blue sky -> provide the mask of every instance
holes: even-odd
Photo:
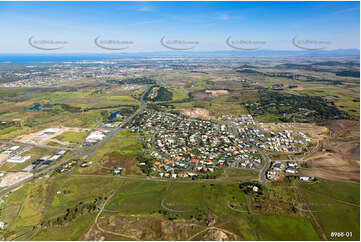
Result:
[[[235,40],[258,41],[263,41],[262,49],[287,50],[297,50],[291,41],[296,35],[298,39],[328,41],[327,49],[337,49],[360,48],[360,2],[186,2],[15,2],[0,2],[0,27],[2,31],[0,41],[0,53],[43,53],[44,51],[31,47],[28,43],[29,36],[33,36],[33,40],[50,40],[67,42],[61,49],[51,51],[56,53],[65,52],[94,52],[111,53],[111,51],[99,48],[94,44],[94,40],[98,35],[100,40],[108,40],[131,41],[124,52],[153,51],[169,50],[160,44],[160,40],[164,35],[166,39],[173,40],[198,41],[193,50],[201,51],[210,50],[227,50],[231,49],[224,41],[230,36]],[[110,45],[117,48],[121,45]]]

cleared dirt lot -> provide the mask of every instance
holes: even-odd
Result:
[[[21,181],[32,176],[32,173],[24,172],[10,172],[12,173],[7,173],[5,176],[1,177],[0,182],[0,187],[4,187],[12,185]]]
[[[302,132],[303,133],[312,139],[312,142],[317,142],[315,141],[323,139],[326,137],[329,130],[327,127],[314,124],[315,123],[294,123],[296,124],[290,123],[262,123],[260,126],[261,128],[267,130],[265,131],[281,132],[285,130],[290,130],[296,133],[298,132]]]
[[[183,110],[183,114],[192,118],[199,118],[208,120],[211,119],[210,115],[208,110],[200,108],[188,108],[190,109],[185,109]]]
[[[196,224],[188,224],[181,222],[173,222],[159,215],[151,216],[131,215],[126,216],[101,216],[98,221],[98,226],[106,233],[120,236],[128,239],[147,240],[161,239],[164,240],[186,240],[187,238],[200,231],[203,226],[199,226]],[[94,227],[83,237],[87,240],[99,240],[102,234]]]
[[[330,132],[328,137],[321,141],[320,150],[304,159],[310,164],[313,169],[303,171],[303,174],[313,176],[334,180],[354,182],[360,183],[360,133],[359,122],[347,120],[333,120],[325,123]]]
[[[210,90],[206,89],[208,90],[203,90],[192,93],[191,95],[194,100],[201,101],[210,101],[219,96],[233,96],[240,95],[240,92],[238,91],[233,91],[221,89],[217,90]]]
[[[56,137],[66,132],[87,132],[90,130],[88,129],[77,128],[69,127],[56,127],[51,129],[57,129],[57,132],[56,132],[52,134],[44,134],[43,132],[48,129],[43,130],[38,132],[25,135],[21,136],[16,139],[16,141],[28,143],[37,144],[37,145],[42,144],[46,144],[51,141]]]

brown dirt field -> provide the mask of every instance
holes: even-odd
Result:
[[[125,233],[129,235],[137,238],[140,240],[185,240],[189,237],[201,230],[200,226],[187,223],[170,221],[164,217],[160,215],[154,215],[150,216],[128,216],[124,217],[120,216],[114,216],[100,217],[98,221],[99,226],[103,229],[107,231],[111,231],[117,233]]]
[[[219,230],[210,230],[202,234],[201,239],[203,241],[229,241],[230,239],[228,235],[224,232]]]
[[[329,139],[323,143],[323,147],[321,147],[327,151],[331,151],[338,154],[342,155],[345,159],[356,160],[360,161],[360,145],[359,140],[355,140],[333,139]]]
[[[327,135],[328,131],[329,131],[327,127],[323,126],[316,125],[315,123],[294,123],[296,124],[290,123],[264,123],[260,126],[264,129],[268,131],[279,132],[281,132],[286,129],[291,130],[297,133],[298,131],[302,132],[311,138],[313,142],[324,139]]]
[[[191,95],[194,100],[201,101],[210,101],[219,96],[233,96],[240,95],[240,92],[238,91],[221,90],[210,90],[206,89],[208,90],[203,90],[192,93]]]
[[[356,171],[349,172],[351,171],[346,172],[342,171],[333,171],[325,169],[321,169],[323,170],[302,170],[299,174],[302,176],[309,176],[316,177],[329,180],[345,182],[358,183],[360,182],[359,171],[360,170]]]
[[[209,114],[209,111],[205,109],[199,108],[191,108],[187,109],[183,109],[183,114],[192,118],[199,118],[203,119],[210,120],[211,118]]]
[[[360,136],[360,125],[359,121],[347,120],[332,120],[324,123],[324,125],[328,127],[330,131],[334,133],[339,136],[345,136],[349,135],[354,136]]]
[[[15,172],[13,173],[8,173],[4,176],[3,176],[1,180],[2,180],[0,187],[4,187],[9,186],[13,184],[17,183],[27,178],[32,176],[32,173],[26,172]]]
[[[301,86],[296,87],[298,88],[292,88],[291,90],[297,91],[301,91],[305,89]]]
[[[304,160],[316,169],[304,170],[301,173],[305,175],[319,177],[332,180],[355,182],[360,183],[360,131],[359,122],[348,120],[334,120],[332,121],[328,121],[324,124],[330,129],[330,136],[322,140],[319,151],[309,156]]]
[[[224,95],[228,95],[230,92],[227,90],[205,90],[205,93],[216,97],[217,96]]]
[[[136,162],[134,158],[126,156],[119,156],[119,155],[115,153],[111,153],[104,156],[101,164],[100,164],[98,169],[92,173],[91,174],[103,175],[110,174],[112,169],[117,168],[123,168],[122,174],[129,175],[140,175],[142,174],[137,172],[132,169],[132,168]]]

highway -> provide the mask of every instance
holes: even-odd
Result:
[[[133,120],[136,116],[144,112],[144,111],[146,107],[146,103],[144,100],[144,98],[146,94],[153,86],[153,84],[151,87],[150,85],[142,95],[140,100],[141,102],[141,107],[132,115],[121,125],[108,134],[103,140],[95,145],[89,149],[79,149],[81,150],[75,149],[78,153],[73,156],[72,156],[67,159],[52,166],[46,168],[36,173],[32,176],[17,183],[11,185],[1,190],[0,191],[0,195],[7,192],[12,190],[45,174],[70,161],[79,158],[84,155],[87,155],[86,159],[87,159],[101,147],[112,138],[120,131],[124,129],[125,129],[126,124]],[[11,141],[7,143],[12,143],[14,144],[18,142],[15,142]],[[32,145],[30,144],[24,143],[27,145]],[[58,147],[62,150],[63,148]]]

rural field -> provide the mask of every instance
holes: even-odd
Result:
[[[21,155],[32,157],[24,163],[3,162],[0,167],[1,172],[22,172],[43,157],[56,155],[60,149],[70,149],[55,163],[53,171],[2,196],[1,217],[7,228],[1,235],[8,240],[335,240],[331,232],[346,231],[352,234],[352,240],[358,240],[360,235],[359,222],[359,113],[351,110],[359,110],[358,89],[351,88],[345,89],[317,83],[307,83],[271,78],[258,79],[254,74],[246,75],[236,71],[230,71],[230,81],[220,77],[225,73],[208,71],[207,78],[200,75],[189,76],[189,81],[179,81],[180,72],[175,72],[159,87],[148,88],[149,84],[137,85],[136,89],[124,87],[122,83],[112,82],[103,86],[81,86],[67,91],[51,90],[24,95],[30,90],[17,89],[3,95],[8,97],[1,109],[1,117],[7,124],[0,132],[1,141],[16,141],[23,149]],[[149,143],[153,135],[147,131],[139,130],[133,133],[133,126],[124,122],[140,108],[144,93],[146,93],[147,112],[167,112],[193,119],[223,124],[223,118],[250,115],[255,117],[257,127],[268,132],[281,132],[286,129],[302,132],[313,139],[308,146],[297,145],[302,153],[290,153],[266,151],[265,155],[271,160],[297,160],[303,166],[299,172],[304,176],[317,178],[312,182],[302,182],[294,176],[287,176],[276,182],[260,183],[260,175],[267,163],[260,154],[261,166],[255,169],[241,169],[233,167],[222,167],[214,174],[203,175],[197,179],[181,178],[173,179],[159,178],[156,169],[159,162],[151,156],[158,149]],[[95,148],[84,146],[84,141],[94,130],[100,130],[110,137],[107,142]],[[57,132],[39,140],[36,136],[48,128],[58,128]],[[299,86],[292,89],[272,90],[272,85],[280,83]],[[300,112],[299,103],[291,101],[294,96],[310,110],[313,116]],[[324,101],[323,96],[337,96],[333,106]],[[343,116],[341,120],[328,120],[333,111]],[[70,169],[57,164],[74,160]],[[114,111],[118,114],[115,120],[108,119]],[[40,110],[30,110],[33,105],[41,105]],[[278,102],[281,106],[271,106],[271,102]],[[27,140],[33,140],[32,146],[26,145]],[[122,127],[113,135],[115,127]],[[247,82],[236,81],[247,77]],[[120,168],[120,175],[113,172]],[[234,127],[229,126],[228,131],[232,132]],[[319,110],[323,104],[328,107]],[[35,168],[34,173],[43,169]]]
[[[0,137],[6,150],[7,141],[13,141],[22,147],[21,155],[32,157],[23,163],[2,162],[0,172],[22,172],[44,157],[54,156],[62,149],[67,149],[65,155],[49,167],[52,171],[8,193],[1,198],[1,220],[7,225],[1,236],[8,240],[337,240],[331,232],[344,231],[352,234],[352,240],[358,240],[360,235],[359,222],[360,215],[359,198],[359,111],[359,101],[358,88],[352,77],[345,88],[329,86],[324,83],[317,83],[262,76],[229,70],[229,79],[223,79],[224,72],[210,71],[203,75],[173,71],[156,84],[148,84],[152,79],[120,79],[127,84],[113,80],[102,85],[92,86],[81,84],[77,87],[64,91],[64,87],[45,91],[31,91],[32,95],[24,95],[30,91],[26,89],[14,89],[2,94],[4,98],[0,116],[6,126],[0,130]],[[166,159],[152,156],[159,151],[152,143],[153,132],[134,128],[134,124],[126,123],[140,107],[144,98],[147,105],[146,112],[163,112],[222,125],[225,117],[240,117],[250,115],[254,117],[256,127],[265,131],[266,138],[270,138],[270,132],[276,133],[288,129],[305,134],[313,140],[307,146],[296,145],[303,152],[293,153],[267,150],[264,154],[272,161],[295,160],[302,166],[299,175],[316,178],[311,182],[300,181],[296,176],[287,176],[276,182],[262,182],[261,175],[268,161],[260,154],[256,155],[261,161],[261,165],[254,169],[229,166],[217,168],[215,174],[207,173],[196,178],[160,178],[157,170]],[[85,139],[99,129],[107,138],[106,142],[84,147]],[[56,129],[55,134],[37,137],[49,128]],[[274,90],[274,84],[297,87]],[[36,167],[31,173],[41,172],[44,167]],[[234,127],[228,123],[227,132],[234,132]],[[259,71],[272,72],[274,68],[267,67]],[[339,115],[341,119],[330,120],[331,115]],[[324,97],[334,97],[331,104]],[[184,74],[188,81],[179,80]],[[30,109],[39,104],[40,110]],[[153,75],[156,79],[160,74],[155,71]],[[63,165],[70,161],[70,169]],[[115,119],[111,118],[112,113],[116,113]]]

